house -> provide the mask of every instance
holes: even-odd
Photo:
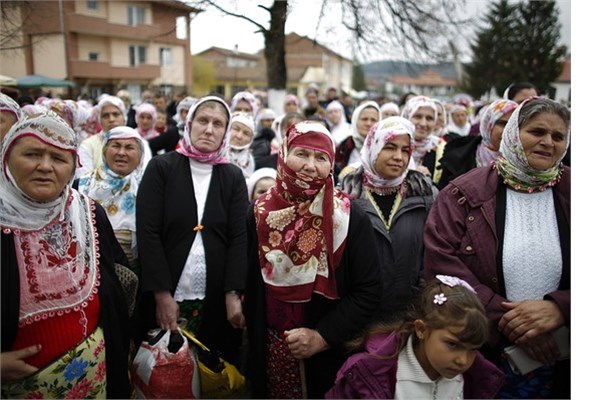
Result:
[[[215,47],[211,47],[194,55],[194,83],[195,93],[217,92],[230,99],[237,91],[246,90],[263,91],[268,90],[266,76],[266,62],[264,58],[264,50],[251,54]],[[308,86],[312,83],[319,85],[323,92],[330,86],[345,89],[351,88],[352,74],[352,61],[340,55],[311,39],[291,32],[285,38],[285,56],[287,71],[287,85],[289,93],[298,93],[302,95]]]
[[[87,94],[94,98],[104,92],[114,93],[121,88],[128,88],[134,101],[139,98],[142,91],[148,89],[167,94],[191,88],[192,70],[189,31],[189,19],[191,13],[200,11],[180,1],[165,1],[50,0],[46,1],[2,1],[2,27],[4,31],[18,27],[20,31],[11,38],[10,45],[2,49],[2,63],[0,69],[2,74],[18,77],[30,74],[40,74],[77,83],[76,94]]]
[[[562,71],[558,78],[551,85],[555,90],[553,98],[558,101],[566,105],[570,105],[571,101],[571,62],[570,58],[563,61]]]

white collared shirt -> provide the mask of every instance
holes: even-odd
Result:
[[[398,357],[398,366],[396,376],[395,399],[463,399],[463,390],[464,380],[462,375],[460,374],[451,379],[440,377],[434,381],[429,378],[420,364],[415,355],[413,349],[413,335],[411,335]]]

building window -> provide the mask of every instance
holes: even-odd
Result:
[[[128,5],[128,25],[132,25],[133,26],[143,24],[145,23],[145,8],[143,7],[130,5],[129,7]]]
[[[97,10],[98,8],[98,2],[94,0],[88,0],[87,3],[87,9],[90,10]]]
[[[91,61],[98,61],[99,59],[99,53],[95,52],[89,52],[88,57],[90,62]]]
[[[139,65],[146,64],[146,48],[147,47],[143,46],[129,45],[130,66],[135,66]]]
[[[177,17],[176,20],[176,38],[182,40],[188,39],[187,38],[187,18],[185,17]]]
[[[160,62],[161,67],[172,67],[173,62],[172,61],[172,52],[171,48],[160,48],[159,52],[159,56]]]

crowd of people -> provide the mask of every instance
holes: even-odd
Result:
[[[570,355],[562,353],[557,330],[570,327],[570,109],[538,93],[534,85],[523,82],[509,86],[501,99],[483,103],[463,94],[448,101],[408,92],[399,103],[385,99],[347,100],[332,85],[321,98],[319,87],[312,84],[303,96],[289,93],[280,108],[247,90],[228,98],[213,93],[198,97],[181,94],[172,100],[147,92],[135,106],[127,90],[101,95],[94,103],[51,98],[15,99],[0,93],[0,129],[1,139],[0,208],[2,283],[1,389],[3,398],[132,398],[131,363],[138,346],[152,329],[175,330],[183,326],[245,375],[250,386],[247,395],[256,398],[568,398],[570,394]],[[523,374],[508,348],[516,348],[538,368]],[[133,286],[123,285],[123,268],[140,283]]]

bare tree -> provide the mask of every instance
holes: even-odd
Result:
[[[448,43],[461,34],[461,29],[472,23],[469,18],[464,17],[465,0],[321,0],[318,27],[327,13],[329,19],[337,15],[339,19],[339,24],[351,33],[350,39],[355,54],[368,58],[375,54],[385,54],[398,59],[406,59],[417,61],[448,59],[452,56]],[[239,18],[257,26],[257,32],[264,34],[265,46],[264,54],[267,67],[267,82],[270,89],[285,90],[287,82],[285,59],[285,26],[288,14],[294,10],[289,7],[289,0],[274,0],[271,7],[260,5],[256,6],[270,14],[270,25],[266,26],[256,21],[258,15],[252,16],[238,13],[226,8],[222,1],[210,0],[188,0],[198,8],[212,7],[227,15]],[[297,6],[314,6],[315,2],[301,2]]]

